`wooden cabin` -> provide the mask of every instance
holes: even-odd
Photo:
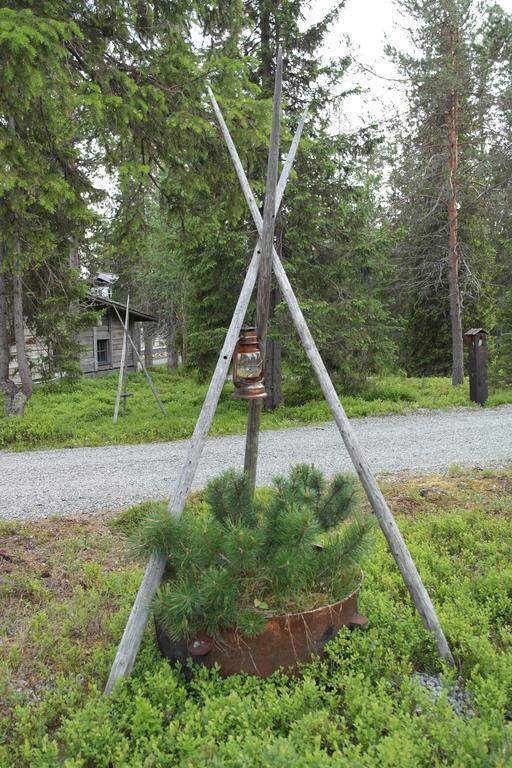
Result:
[[[83,375],[89,377],[98,377],[120,370],[124,331],[123,327],[126,313],[126,305],[105,296],[95,295],[91,293],[87,301],[87,309],[104,309],[103,314],[97,325],[91,326],[82,330],[79,336],[79,342],[82,348],[80,355],[80,365]],[[129,334],[134,340],[135,323],[157,322],[157,317],[130,307],[129,316]],[[126,357],[126,366],[128,371],[137,370],[137,359],[129,340],[127,340]]]
[[[99,322],[81,330],[78,340],[81,346],[80,357],[80,367],[83,375],[89,377],[97,377],[120,370],[124,330],[123,328],[126,312],[126,305],[112,299],[112,290],[117,280],[117,275],[100,272],[89,281],[89,293],[82,303],[82,309],[104,310]],[[44,345],[35,335],[28,326],[25,326],[25,344],[34,383],[43,380],[47,374],[47,361],[51,356],[52,350]],[[129,334],[135,341],[135,328],[140,323],[157,323],[157,317],[130,307],[129,322]],[[9,375],[12,380],[19,381],[14,340],[10,348],[10,362]],[[127,369],[132,372],[138,369],[136,356],[131,345],[127,339],[126,359]]]

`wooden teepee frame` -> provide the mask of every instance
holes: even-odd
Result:
[[[269,289],[272,268],[305,351],[312,365],[347,450],[391,551],[426,629],[434,635],[439,654],[451,666],[454,660],[432,603],[401,534],[357,440],[314,341],[273,243],[273,226],[291,170],[306,118],[306,110],[301,118],[277,184],[277,176],[282,69],[282,54],[279,48],[277,59],[272,123],[264,214],[262,218],[228,129],[212,91],[208,89],[212,105],[259,235],[232,319],[201,411],[191,439],[187,455],[173,495],[169,503],[169,514],[178,518],[183,511],[225,380],[258,274],[258,334],[263,329],[265,337],[269,303],[265,294]],[[105,690],[109,694],[119,677],[130,675],[149,615],[151,602],[164,573],[166,559],[153,556],[149,562],[120,643]],[[259,416],[249,413],[246,453],[246,467],[254,476],[257,453]]]
[[[117,392],[113,418],[113,423],[116,424],[118,419],[121,398],[123,398],[123,414],[126,414],[127,382],[127,373],[126,356],[127,342],[128,340],[136,357],[143,371],[153,395],[163,415],[167,417],[168,413],[155,387],[150,375],[132,338],[129,332],[129,315],[130,293],[127,297],[125,318],[124,323],[116,305],[114,308],[119,321],[123,329],[123,341],[121,358]]]

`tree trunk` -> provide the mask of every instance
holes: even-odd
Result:
[[[141,356],[142,343],[141,334],[141,325],[139,322],[135,322],[133,328],[133,336],[132,336],[135,347],[139,356]],[[138,370],[139,366],[138,362],[134,359],[134,365],[136,370]]]
[[[185,307],[184,306],[181,315],[181,321],[182,353],[182,364],[185,368],[188,363],[188,320]]]
[[[173,317],[167,322],[166,335],[167,365],[169,370],[176,370],[178,367],[178,353],[176,345],[176,341],[178,320],[174,314]]]
[[[448,218],[449,230],[448,255],[449,265],[448,273],[452,342],[452,385],[461,385],[464,381],[464,359],[461,312],[461,301],[458,268],[458,252],[457,191],[456,180],[458,164],[458,99],[456,90],[452,89],[449,100],[448,123],[449,159],[448,157],[449,178]],[[454,72],[457,64],[456,39],[456,32],[451,25],[450,30],[450,49],[452,67]]]
[[[80,265],[79,242],[77,236],[72,236],[69,240],[68,260],[69,268],[76,272],[78,278],[80,274]],[[80,359],[80,348],[77,337],[77,343],[76,350],[73,351],[73,358],[76,364],[76,372],[72,375],[78,378],[81,374]],[[75,319],[79,316],[80,310],[80,305],[79,300],[75,299],[70,302],[69,308],[70,314]],[[49,374],[51,378],[53,374],[53,357],[49,349],[48,358],[50,362],[50,370]],[[60,375],[63,375],[61,371]]]
[[[0,386],[3,386],[5,382],[9,379],[9,369],[10,349],[8,333],[7,318],[7,297],[6,276],[4,270],[4,244],[0,242]]]
[[[77,236],[73,236],[70,238],[69,249],[69,267],[75,270],[80,271],[80,263],[79,242]]]
[[[272,0],[262,0],[260,7],[260,40],[261,62],[260,74],[262,90],[265,96],[271,97],[273,92],[272,78],[273,60],[272,42],[271,13]]]
[[[153,366],[153,353],[154,333],[154,329],[147,324],[144,327],[144,362],[147,369]]]
[[[282,371],[281,362],[282,350],[281,345],[278,341],[269,339],[267,342],[265,370],[265,387],[267,392],[267,396],[264,401],[264,409],[271,412],[283,404],[282,385]],[[270,321],[275,317],[275,309],[281,299],[279,288],[276,287],[271,290],[270,305]]]
[[[10,416],[22,416],[26,402],[33,393],[33,384],[25,344],[25,326],[23,308],[23,289],[21,273],[18,265],[15,261],[12,279],[14,330],[18,373],[20,378],[19,384],[7,379],[2,386],[4,392],[6,413]],[[19,246],[15,250],[19,250]]]

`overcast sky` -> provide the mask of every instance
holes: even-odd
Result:
[[[394,5],[393,0],[348,0],[326,41],[324,51],[325,55],[335,56],[346,51],[345,36],[349,35],[353,48],[353,57],[362,66],[353,65],[343,85],[348,88],[354,85],[358,85],[368,90],[367,94],[354,96],[344,100],[343,105],[344,114],[341,118],[343,127],[356,127],[367,122],[369,118],[381,118],[397,105],[400,97],[393,79],[398,76],[392,64],[384,55],[384,44],[388,42],[399,47],[406,47],[406,37],[400,26],[405,22]],[[307,26],[318,21],[337,4],[334,0],[313,0],[305,21]],[[512,13],[512,0],[501,0],[501,4],[507,12]]]

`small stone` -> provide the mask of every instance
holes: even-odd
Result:
[[[449,495],[446,491],[442,489],[434,487],[424,487],[419,490],[419,495],[425,498],[431,495]]]
[[[463,688],[463,679],[459,677],[455,683],[449,688],[447,698],[448,702],[452,707],[455,714],[462,717],[471,717],[475,714],[471,694]],[[437,676],[432,676],[425,673],[415,672],[410,677],[417,682],[423,687],[431,691],[431,697],[434,702],[438,700],[443,690],[443,685],[441,679]],[[421,707],[417,704],[416,709],[417,714],[421,714]]]

